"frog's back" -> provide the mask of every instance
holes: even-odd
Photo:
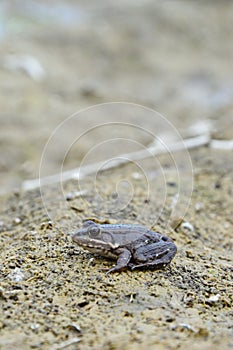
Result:
[[[109,224],[102,224],[101,227],[102,232],[105,236],[105,238],[108,234],[110,239],[111,236],[111,241],[120,245],[124,245],[128,243],[132,242],[138,239],[143,235],[150,232],[150,230],[149,230],[143,226],[139,225],[129,224],[113,224],[115,225]]]

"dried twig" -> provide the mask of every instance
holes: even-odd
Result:
[[[171,153],[187,149],[191,149],[196,148],[202,146],[208,145],[212,148],[225,149],[232,149],[233,141],[225,141],[211,140],[210,135],[207,133],[201,135],[183,140],[183,142],[176,142],[169,145],[169,147],[164,146],[152,145],[141,151],[134,152],[120,155],[115,159],[110,162],[103,161],[62,172],[62,173],[38,179],[24,181],[21,187],[25,190],[29,190],[37,188],[41,186],[57,183],[61,181],[66,181],[72,179],[80,179],[84,177],[97,171],[102,171],[115,168],[119,166],[133,161],[145,159],[153,156],[162,154]]]
[[[81,341],[81,338],[80,338],[77,337],[73,338],[63,342],[64,343],[57,344],[53,346],[52,346],[51,350],[58,350],[63,349],[73,344],[77,343]]]
[[[233,140],[211,140],[210,145],[210,147],[214,149],[225,150],[233,150]]]

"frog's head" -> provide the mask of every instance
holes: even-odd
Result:
[[[81,246],[85,247],[94,252],[100,252],[98,251],[108,250],[116,247],[113,243],[113,241],[111,233],[106,230],[103,225],[98,224],[90,220],[83,222],[83,227],[74,234],[72,238],[74,242],[75,242]]]
[[[94,222],[90,220],[83,222],[83,227],[74,234],[73,239],[78,243],[79,243],[78,240],[101,239],[101,225],[97,224]]]

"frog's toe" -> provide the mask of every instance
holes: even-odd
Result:
[[[126,270],[126,267],[121,267],[115,266],[113,267],[106,272],[106,274],[118,272],[122,272],[122,271]]]
[[[138,266],[132,263],[130,263],[129,262],[128,267],[130,270],[133,270]]]
[[[102,272],[109,273],[107,272],[111,269],[107,268],[101,268],[97,270],[100,272]]]

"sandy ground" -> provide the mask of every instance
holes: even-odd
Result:
[[[145,195],[143,191],[134,195],[133,201],[123,210],[113,214],[106,214],[106,209],[95,196],[91,177],[86,179],[85,184],[88,195],[69,201],[69,208],[57,210],[56,192],[48,189],[49,195],[52,199],[49,210],[56,210],[56,221],[52,223],[48,221],[39,191],[20,193],[4,197],[5,203],[1,216],[1,329],[0,345],[2,349],[62,349],[70,341],[69,349],[155,349],[184,349],[188,347],[192,349],[230,349],[232,345],[232,207],[232,166],[225,171],[225,164],[230,163],[229,152],[213,155],[208,148],[192,152],[196,172],[194,190],[191,205],[184,220],[194,227],[182,225],[175,230],[167,230],[166,223],[169,213],[169,207],[164,207],[163,214],[153,228],[169,235],[175,240],[178,247],[178,253],[170,265],[166,269],[158,271],[129,271],[107,275],[101,269],[112,266],[114,262],[93,255],[83,250],[72,242],[68,226],[66,231],[60,229],[60,225],[64,227],[64,219],[71,218],[71,212],[75,212],[77,227],[81,227],[82,219],[94,219],[100,222],[117,223],[135,223],[140,216],[140,222],[148,226],[148,218],[153,217],[157,201],[154,197],[141,216],[141,203],[145,201]],[[101,174],[101,181],[106,184],[104,191],[106,199],[112,195],[112,186],[117,178],[117,171],[109,171]],[[68,182],[64,187],[67,194],[78,189],[75,182]],[[126,165],[117,170],[126,175],[132,173],[131,165]],[[167,197],[172,200],[174,187],[168,185]],[[136,185],[143,189],[144,181],[136,179]]]
[[[0,173],[0,238],[1,242],[0,283],[0,349],[130,349],[232,349],[232,203],[232,150],[217,150],[204,146],[190,151],[192,175],[187,153],[161,155],[152,161],[150,157],[139,164],[131,163],[107,170],[90,173],[79,182],[71,180],[45,187],[41,193],[39,188],[30,191],[22,190],[22,183],[29,179],[37,178],[43,149],[55,128],[80,109],[104,102],[123,101],[145,105],[158,111],[171,123],[184,139],[204,133],[215,139],[233,140],[232,115],[233,100],[232,65],[233,54],[232,37],[233,5],[229,2],[214,3],[210,2],[158,1],[118,1],[117,4],[103,0],[97,4],[83,1],[47,2],[2,2],[0,6],[0,121]],[[169,235],[175,240],[179,251],[167,269],[157,271],[145,270],[107,275],[101,269],[112,266],[114,262],[94,255],[75,245],[71,239],[72,232],[88,218],[101,223],[139,223]],[[125,127],[122,134],[137,142],[126,146],[123,142],[89,153],[90,148],[116,136],[121,128],[108,130],[103,127],[70,147],[74,128],[63,128],[63,132],[46,156],[46,166],[43,175],[59,172],[62,163],[64,170],[101,159],[115,156],[123,151],[135,152],[165,134],[169,145],[172,141],[168,124],[155,123],[154,119],[137,112],[135,121],[154,133],[137,132]],[[178,220],[184,216],[182,224],[173,229],[168,225],[180,188],[186,205],[190,201],[187,211],[178,209]],[[102,122],[116,117],[117,110],[95,109],[95,120]],[[84,114],[79,120],[78,135],[93,124]],[[25,55],[33,59],[25,67]],[[179,165],[178,177],[172,160]],[[192,197],[189,191],[193,181]]]

